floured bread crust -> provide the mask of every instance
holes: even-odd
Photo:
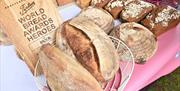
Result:
[[[103,91],[100,85],[96,79],[73,58],[70,56],[66,54],[58,48],[52,46],[52,45],[46,44],[48,45],[44,45],[41,49],[39,56],[42,68],[47,79],[48,84],[50,87],[51,91]]]
[[[60,29],[57,31],[56,36],[56,46],[59,48],[68,55],[75,59],[76,59],[76,58],[72,50],[68,44],[67,41],[62,34],[63,31],[62,31],[64,28],[65,24],[66,24],[68,23],[63,23],[62,25],[61,23]]]
[[[124,41],[130,48],[133,54],[134,54],[136,64],[137,63],[144,63],[152,56],[153,56],[157,48],[157,43],[156,38],[153,34],[153,33],[143,26],[139,24],[134,22],[129,22],[131,23],[124,23],[117,27],[111,34],[111,35]]]
[[[74,54],[78,60],[83,66],[84,67],[95,77],[96,77],[97,80],[103,82],[105,81],[101,74],[100,75],[99,67],[98,69],[99,65],[99,64],[95,49],[91,43],[91,41],[81,32],[82,31],[72,26],[70,26],[67,22],[64,26],[64,29],[62,30],[62,34],[67,41],[67,42],[72,50]]]
[[[61,37],[56,36],[57,40],[61,40],[59,38],[63,37],[66,42],[72,51],[76,58],[79,63],[85,68],[95,77],[97,81],[101,83],[105,83],[112,79],[119,68],[118,60],[119,60],[117,53],[114,46],[112,42],[106,33],[97,25],[92,21],[88,19],[85,17],[75,17],[75,18],[65,23],[64,24],[62,30],[58,31],[57,33],[61,34]],[[57,46],[62,45],[62,42],[59,41],[60,42],[57,42]],[[71,51],[69,54],[71,55]]]
[[[85,18],[78,18],[78,17],[71,20],[70,25],[71,25],[79,29],[80,29],[88,36],[95,48],[98,56],[97,56],[99,60],[99,66],[100,64],[99,68],[101,73],[106,81],[108,81],[113,78],[115,74],[119,68],[118,62],[119,58],[117,55],[117,53],[115,49],[114,45],[111,40],[105,32],[94,23],[92,21],[88,20]]]
[[[96,24],[103,30],[108,34],[112,29],[114,25],[113,20],[114,20],[112,16],[106,11],[100,8],[90,7],[83,9],[82,12],[77,16],[80,17],[86,17],[86,18],[91,20],[92,21]]]

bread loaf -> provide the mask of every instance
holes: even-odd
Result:
[[[66,54],[57,48],[52,46],[53,45],[46,44],[48,45],[44,45],[41,50],[39,55],[40,61],[42,67],[47,80],[49,86],[51,90],[52,91],[103,91],[96,79],[84,68],[75,60],[70,56]]]
[[[57,34],[56,38],[57,44],[60,49],[65,49],[70,47],[71,51],[70,51],[69,55],[72,55],[72,51],[79,63],[84,67],[101,83],[105,83],[114,77],[114,75],[117,71],[119,67],[118,62],[118,57],[112,42],[101,28],[100,28],[93,22],[84,17],[76,17],[70,21],[63,24],[63,25],[61,29],[63,30],[58,31]],[[57,41],[60,40],[61,40],[62,37],[66,42]],[[63,45],[62,47],[63,43],[65,43],[64,47]],[[66,46],[67,44],[68,46],[68,47]]]
[[[158,8],[151,13],[147,15],[145,19],[141,21],[143,25],[150,29],[156,36],[158,36],[162,34],[171,28],[175,27],[180,21],[180,11],[178,11],[174,8],[170,6],[158,6]]]
[[[100,8],[89,7],[87,8],[82,10],[82,12],[77,16],[80,17],[84,17],[91,20],[92,21],[96,24],[103,30],[108,34],[112,29],[114,26],[113,20],[114,20],[112,16],[106,11]]]
[[[149,58],[153,56],[157,48],[157,43],[156,38],[151,31],[146,28],[143,26],[137,23],[133,22],[128,22],[130,23],[124,23],[120,25],[112,31],[110,35],[111,35],[115,37],[124,41],[129,47],[134,55],[135,61],[137,63],[145,63]]]
[[[133,1],[135,0],[111,0],[105,7],[106,10],[111,13],[111,14],[115,19],[119,17],[120,12],[123,10],[124,6]]]
[[[146,15],[152,11],[155,6],[154,5],[147,2],[145,2],[141,0],[138,0],[131,2],[125,6],[121,13],[121,18],[126,21],[133,22],[138,22],[143,19]]]

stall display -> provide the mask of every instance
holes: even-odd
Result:
[[[17,55],[16,59],[19,58],[26,64],[31,73],[30,73],[33,77],[38,89],[42,91],[113,91],[136,91],[146,86],[160,77],[169,73],[180,66],[180,12],[177,8],[179,2],[175,0],[170,1],[164,0],[86,0],[66,0],[50,0],[46,1],[38,0],[32,0],[28,1],[24,0],[9,1],[3,0],[0,2],[2,3],[0,13],[0,32],[1,38],[0,42],[1,44],[0,48],[6,48],[2,45],[11,44],[15,46],[14,51]],[[8,59],[7,55],[6,57],[2,57],[2,61]],[[13,29],[16,32],[12,32]]]

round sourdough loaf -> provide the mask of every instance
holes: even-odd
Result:
[[[110,15],[112,14],[110,14],[106,11],[100,8],[89,7],[87,8],[82,10],[82,12],[77,16],[80,17],[85,17],[89,19],[99,26],[103,30],[108,34],[112,29],[114,25],[113,20],[114,20],[112,16]]]
[[[147,61],[147,59],[149,59],[155,52],[157,48],[157,43],[156,38],[153,34],[153,33],[143,26],[137,23],[133,22],[128,22],[130,23],[124,23],[120,25],[112,31],[110,35],[114,36],[115,37],[124,41],[130,48],[133,54],[134,54],[136,64],[137,63],[143,63]]]

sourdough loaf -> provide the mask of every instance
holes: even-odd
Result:
[[[106,11],[100,8],[90,7],[83,9],[82,12],[77,16],[80,17],[84,17],[91,20],[92,21],[96,24],[103,30],[108,34],[112,29],[114,27],[114,23],[113,20],[114,20],[112,16]]]
[[[100,85],[96,79],[84,68],[75,60],[70,56],[66,54],[61,50],[60,49],[55,47],[52,45],[47,44],[42,47],[39,55],[40,61],[42,67],[46,78],[51,91],[103,91]]]
[[[105,83],[111,79],[113,78],[119,67],[118,62],[118,57],[114,46],[112,42],[109,38],[107,34],[99,27],[93,22],[84,17],[76,17],[70,21],[63,24],[61,30],[57,32],[56,41],[57,44],[60,49],[67,49],[71,51],[67,51],[65,52],[69,55],[74,55],[75,59],[84,67],[101,83]],[[64,40],[64,42],[61,41]]]
[[[137,23],[133,22],[128,22],[130,23],[124,23],[120,25],[112,31],[110,35],[111,35],[115,37],[124,41],[129,47],[134,55],[135,61],[137,63],[144,63],[152,56],[153,56],[157,48],[157,43],[156,38],[152,32],[143,26]]]

